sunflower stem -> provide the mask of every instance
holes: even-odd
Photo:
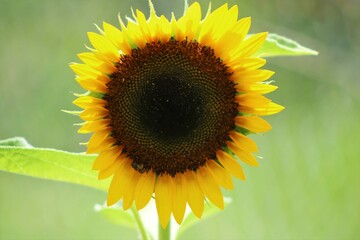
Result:
[[[158,227],[158,240],[170,240],[171,238],[171,220],[170,220],[166,228],[164,229],[161,225],[159,220]]]
[[[131,209],[132,212],[138,226],[139,232],[140,230],[141,239],[144,240],[148,240],[148,236],[143,223],[138,212],[134,206],[132,206]]]

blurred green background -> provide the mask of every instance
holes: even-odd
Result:
[[[266,118],[273,124],[273,130],[263,136],[252,136],[259,144],[263,158],[260,168],[244,167],[248,178],[246,182],[236,181],[236,191],[224,191],[225,195],[233,198],[234,202],[219,214],[196,225],[183,235],[183,239],[360,239],[360,152],[359,147],[360,125],[360,83],[359,79],[360,47],[360,4],[358,0],[328,0],[280,1],[243,0],[229,1],[229,5],[239,4],[240,17],[252,16],[253,23],[251,32],[268,31],[284,35],[320,52],[318,57],[277,58],[269,59],[266,68],[276,70],[275,79],[279,89],[269,97],[287,107],[283,113]],[[131,6],[149,13],[147,0],[136,1],[54,0],[0,0],[0,139],[24,135],[34,146],[75,151],[85,151],[78,143],[86,140],[88,136],[79,136],[72,124],[80,121],[75,117],[62,113],[60,109],[74,109],[72,92],[83,92],[74,80],[74,75],[67,64],[77,60],[76,54],[85,51],[84,43],[88,43],[86,31],[97,31],[93,23],[100,25],[105,21],[118,25],[117,14],[131,15]],[[94,204],[104,202],[106,194],[86,187],[42,180],[0,172],[0,239],[137,239],[135,231],[109,224],[93,211]],[[183,1],[153,0],[158,13],[170,17],[171,10],[179,17],[183,11]],[[212,1],[213,9],[226,1]],[[209,1],[202,1],[204,12]]]

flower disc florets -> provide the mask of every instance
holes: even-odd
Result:
[[[123,152],[134,161],[132,166],[140,172],[152,170],[159,175],[165,173],[172,175],[190,170],[195,171],[199,166],[203,166],[208,159],[213,159],[217,150],[224,146],[226,141],[230,140],[229,133],[235,126],[234,119],[238,112],[235,100],[235,92],[234,84],[230,79],[231,73],[228,69],[209,47],[202,46],[195,41],[188,42],[187,40],[179,41],[171,38],[167,43],[157,42],[147,43],[143,49],[133,49],[131,54],[122,56],[116,65],[117,71],[111,75],[111,80],[107,85],[109,89],[104,98],[107,102],[112,130],[112,135],[116,140],[118,145],[125,146]]]

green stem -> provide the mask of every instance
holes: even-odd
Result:
[[[140,217],[138,212],[134,206],[133,207],[132,205],[131,210],[137,223],[139,231],[140,231],[141,236],[142,240],[148,240],[148,236],[143,223]]]
[[[161,225],[159,220],[158,227],[158,237],[159,235],[158,239],[161,240],[170,240],[171,238],[171,218],[166,228],[164,229]]]

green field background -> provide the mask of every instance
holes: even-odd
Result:
[[[183,239],[360,239],[360,70],[360,2],[356,0],[328,0],[280,1],[242,0],[229,1],[229,5],[238,4],[240,17],[252,16],[252,33],[263,31],[274,32],[297,40],[303,44],[320,52],[318,57],[286,57],[269,59],[266,68],[276,71],[275,80],[280,89],[268,96],[287,108],[281,114],[265,117],[274,126],[271,132],[253,137],[260,146],[261,164],[258,168],[244,166],[247,176],[247,182],[235,181],[235,191],[224,191],[224,195],[234,198],[232,203],[224,211],[192,227],[183,235]],[[76,54],[85,51],[84,44],[89,44],[85,32],[96,31],[93,22],[101,26],[103,20],[118,26],[117,14],[131,15],[131,6],[148,13],[147,1],[43,0],[0,0],[0,139],[23,135],[33,146],[60,149],[71,151],[85,151],[84,147],[77,143],[87,141],[88,136],[80,136],[72,124],[79,122],[78,118],[62,113],[61,109],[77,109],[70,103],[74,99],[73,92],[83,92],[74,80],[74,75],[67,65],[71,62],[78,61]],[[43,180],[0,172],[0,239],[134,239],[138,237],[135,231],[108,223],[93,211],[94,205],[105,201],[106,194],[86,187]],[[183,1],[153,0],[158,13],[170,17],[171,11],[180,16],[183,10]],[[212,1],[213,9],[226,1]],[[204,12],[209,1],[202,1]]]

